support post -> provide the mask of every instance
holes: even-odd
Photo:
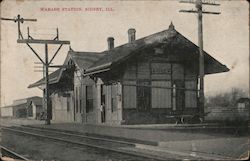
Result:
[[[20,30],[20,21],[17,21],[18,25],[18,39],[22,38],[21,37]],[[20,19],[20,15],[19,16],[18,14],[17,19]]]
[[[220,12],[213,12],[203,11],[202,8],[203,5],[219,6],[220,4],[213,3],[204,1],[204,3],[202,0],[190,1],[181,0],[180,3],[191,3],[195,4],[197,10],[180,10],[180,12],[193,13],[197,13],[198,15],[198,36],[199,54],[199,106],[198,111],[200,114],[204,114],[204,104],[205,100],[204,91],[204,78],[205,74],[204,69],[204,61],[203,42],[203,33],[202,18],[203,14],[220,14]]]
[[[204,112],[204,60],[203,43],[203,33],[202,16],[202,2],[201,0],[197,0],[196,9],[197,7],[198,15],[198,35],[199,53],[199,73],[200,79],[199,83],[200,87],[199,94],[199,103],[200,107],[199,108],[199,112],[202,113]]]
[[[102,123],[101,113],[100,109],[102,101],[101,103],[101,84],[102,84],[100,79],[98,78],[96,82],[96,88],[97,94],[96,92],[97,99],[96,104],[97,110],[96,114],[97,118],[97,123]]]
[[[49,84],[48,69],[48,65],[49,67],[48,60],[48,44],[45,44],[45,103],[47,114],[46,121],[46,125],[50,125],[51,115],[50,103],[49,96]]]

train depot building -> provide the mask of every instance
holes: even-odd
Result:
[[[199,107],[198,83],[199,73],[199,48],[193,43],[177,31],[172,23],[171,23],[168,29],[136,40],[136,33],[135,29],[128,29],[128,43],[114,48],[114,38],[110,37],[107,39],[108,43],[108,50],[99,53],[91,52],[76,52],[70,49],[63,65],[67,66],[67,68],[61,68],[57,70],[49,75],[49,83],[52,111],[52,119],[56,122],[104,123],[109,124],[151,124],[168,123],[172,121],[171,116],[176,115],[193,115],[204,112]],[[229,69],[204,51],[205,74],[212,74],[225,72],[229,71]],[[28,88],[37,87],[44,89],[44,78],[32,84]]]

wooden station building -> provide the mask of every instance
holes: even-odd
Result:
[[[63,65],[69,65],[69,68],[62,68],[50,74],[51,97],[53,113],[52,120],[63,122],[99,123],[116,124],[144,124],[165,123],[169,122],[172,115],[192,115],[204,112],[199,107],[198,85],[199,69],[199,50],[197,46],[178,32],[171,23],[168,29],[136,40],[135,29],[128,29],[128,43],[114,48],[114,38],[110,37],[107,39],[108,43],[108,50],[99,53],[70,51]],[[219,62],[207,53],[205,51],[205,74],[212,74],[230,71],[227,67]],[[44,87],[44,79],[42,79],[28,87]]]

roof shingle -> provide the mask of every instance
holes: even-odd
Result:
[[[99,58],[105,55],[95,52],[78,52],[71,50],[70,50],[65,60],[64,65],[68,65],[67,64],[70,59],[76,64],[79,69],[83,71],[90,66],[99,59],[101,59]],[[60,69],[58,69],[50,74],[49,75],[49,84],[51,84],[58,83],[64,70],[66,69],[62,68]],[[45,84],[45,78],[43,78],[38,81],[34,83],[29,85],[28,88],[31,88],[39,86]]]
[[[166,30],[150,35],[134,41],[131,43],[127,43],[123,45],[119,46],[108,51],[104,51],[103,54],[106,54],[105,55],[87,69],[85,74],[88,75],[88,74],[101,72],[104,69],[109,69],[113,64],[124,61],[125,60],[129,57],[136,53],[139,50],[144,49],[142,48],[152,47],[156,46],[162,43],[167,44],[175,45],[179,47],[184,50],[188,48],[197,50],[198,52],[198,46],[196,45],[181,34],[177,31],[170,25],[170,28]],[[205,73],[208,74],[216,73],[225,72],[229,71],[229,69],[204,51],[205,65]],[[193,52],[193,56],[198,56],[198,53]],[[185,56],[185,53],[183,53],[183,56]]]

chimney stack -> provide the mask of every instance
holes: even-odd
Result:
[[[169,24],[169,29],[172,30],[176,29],[175,28],[172,21],[171,22],[170,26]]]
[[[107,38],[108,46],[108,50],[110,50],[114,48],[114,38],[113,37],[109,37]]]
[[[136,37],[135,32],[136,34],[136,30],[134,28],[130,28],[128,31],[128,39],[129,43],[133,43],[131,42],[135,41]]]

